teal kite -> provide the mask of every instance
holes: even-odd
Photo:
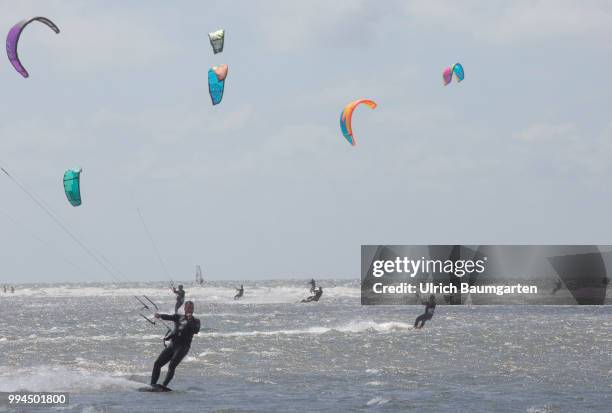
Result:
[[[208,73],[208,77],[209,91],[213,106],[220,103],[223,97],[224,88],[225,80],[227,76],[228,72],[228,64],[224,64],[212,67]]]
[[[82,167],[77,169],[70,169],[65,172],[63,180],[64,188],[66,196],[71,205],[75,207],[79,206],[82,203],[80,191],[80,174],[82,171]]]

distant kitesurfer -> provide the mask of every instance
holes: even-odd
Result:
[[[312,279],[307,283],[311,286],[310,291],[311,293],[315,292],[316,284],[316,283],[314,279]]]
[[[301,301],[304,303],[309,302],[318,302],[323,293],[323,290],[320,286],[316,288],[313,295]]]
[[[14,286],[11,286],[10,291],[11,289],[11,293],[14,293],[15,291]]]
[[[242,297],[244,293],[244,289],[242,284],[241,283],[240,288],[236,288],[237,293],[234,297],[234,300],[236,300]]]
[[[194,303],[191,301],[186,301],[184,309],[185,315],[174,314],[172,315],[155,313],[154,317],[174,322],[174,329],[170,335],[166,337],[166,340],[171,340],[169,344],[160,354],[155,362],[151,378],[151,386],[156,387],[161,372],[161,368],[169,362],[168,370],[162,386],[166,387],[173,378],[176,368],[189,351],[193,336],[199,333],[200,327],[200,321],[193,316],[194,308]]]
[[[173,292],[177,295],[176,299],[175,310],[175,314],[177,314],[179,309],[183,304],[185,299],[185,290],[183,289],[183,285],[181,284],[182,285],[178,285],[178,289],[172,288]]]
[[[424,304],[425,306],[425,313],[417,317],[414,324],[414,328],[422,328],[427,320],[432,320],[433,316],[436,305],[435,301],[435,297],[432,293],[429,298],[428,302]]]
[[[4,293],[7,293],[7,289],[6,285],[2,286],[4,287]]]
[[[554,288],[551,293],[551,295],[553,295],[559,290],[562,288],[562,284],[561,280],[557,280],[557,281]]]

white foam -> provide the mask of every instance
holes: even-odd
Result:
[[[333,332],[351,333],[374,332],[384,333],[389,332],[413,329],[411,325],[403,322],[387,322],[379,323],[372,321],[366,321],[356,320],[348,323],[333,327],[328,327],[318,326],[305,329],[280,330],[270,331],[265,331],[231,332],[228,333],[214,332],[206,334],[207,337],[237,337],[260,336],[289,335],[313,334],[318,335]]]
[[[40,286],[24,286],[16,291],[15,295],[34,297],[40,296],[65,298],[66,297],[125,297],[146,295],[159,304],[163,304],[164,307],[173,307],[174,296],[168,287],[158,286],[153,286],[149,283],[144,285],[124,284],[59,284]],[[239,300],[233,300],[236,291],[233,286],[211,286],[197,287],[185,282],[186,298],[199,302],[234,304],[238,305],[251,304],[296,303],[310,295],[305,282],[303,286],[279,286],[269,287],[245,285],[245,295]],[[325,287],[325,282],[321,281],[324,288],[323,299],[333,299],[346,298],[358,300],[361,292],[359,285],[351,286],[344,285],[338,286],[330,281],[331,287]],[[345,285],[352,282],[344,281]]]
[[[377,323],[373,321],[363,321],[359,320],[357,321],[352,321],[345,325],[336,328],[335,330],[343,332],[353,332],[355,333],[367,331],[386,332],[406,330],[412,329],[411,325],[407,323],[390,321],[390,322]]]
[[[530,407],[526,410],[527,412],[528,413],[553,413],[559,411],[558,409],[551,405],[546,405],[542,406],[534,406]]]
[[[114,335],[77,336],[44,337],[38,337],[16,338],[9,341],[14,342],[23,342],[23,341],[36,343],[51,342],[56,342],[71,341],[69,342],[81,341],[85,342],[92,341],[98,342],[115,341],[140,341],[161,340],[162,334],[125,335],[127,334],[116,334]],[[7,339],[0,339],[0,341],[8,341]]]
[[[355,320],[344,324],[329,327],[321,326],[315,326],[304,329],[273,330],[269,331],[261,330],[226,332],[202,332],[194,337],[204,338],[215,337],[243,337],[266,336],[289,335],[320,335],[333,332],[352,334],[365,333],[369,332],[374,333],[389,333],[393,332],[411,330],[412,326],[407,323],[393,321],[378,323],[374,321],[369,321]],[[161,339],[161,334],[123,334],[105,335],[80,336],[40,337],[33,335],[23,338],[15,338],[10,341],[15,342],[20,342],[24,341],[41,343],[46,342],[81,341],[86,342],[90,341],[97,342],[124,341],[156,341]],[[6,337],[1,337],[0,342],[9,341]],[[225,348],[218,351],[232,351],[234,350]]]
[[[390,401],[389,400],[382,397],[376,397],[371,399],[365,404],[368,406],[379,405],[383,405]]]
[[[106,407],[88,406],[84,406],[81,412],[82,413],[107,413],[108,411]]]
[[[5,392],[27,391],[40,392],[70,392],[95,391],[106,389],[123,390],[141,387],[142,383],[131,381],[121,376],[103,372],[88,371],[80,369],[71,369],[66,367],[52,366],[40,366],[33,370],[27,370],[16,374],[13,372],[7,376],[0,376],[0,391]]]

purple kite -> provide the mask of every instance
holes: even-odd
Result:
[[[46,25],[50,28],[57,34],[59,34],[60,30],[52,21],[44,17],[35,17],[28,20],[21,21],[13,26],[10,30],[7,36],[6,43],[7,54],[10,61],[14,68],[25,78],[29,77],[28,71],[24,68],[19,59],[17,49],[19,39],[24,28],[33,21],[38,21]]]

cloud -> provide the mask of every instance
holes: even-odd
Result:
[[[539,122],[531,125],[522,131],[512,135],[518,145],[514,145],[507,148],[508,152],[518,165],[517,169],[532,170],[534,177],[540,175],[560,175],[567,179],[578,180],[586,186],[606,185],[612,172],[612,165],[609,160],[612,149],[612,123],[599,130],[589,131],[574,122],[551,123],[545,122]]]
[[[177,52],[175,45],[169,41],[164,31],[159,30],[160,24],[138,14],[121,14],[109,15],[105,13],[91,15],[85,19],[80,16],[76,17],[66,18],[63,24],[64,31],[71,34],[52,45],[60,49],[61,61],[65,69],[71,71],[81,71],[91,73],[92,69],[98,70],[127,69],[139,68],[144,71],[150,65],[162,60],[171,59]],[[51,43],[46,40],[47,46],[51,48]],[[133,29],[138,26],[138,30]]]
[[[5,27],[10,27],[18,21],[37,15],[47,16],[59,26],[61,32],[57,36],[45,26],[31,25],[26,28],[27,32],[20,40],[20,49],[27,50],[31,61],[42,55],[46,64],[50,65],[58,71],[70,73],[98,73],[113,70],[132,70],[136,68],[145,71],[148,65],[171,58],[179,53],[178,44],[171,42],[170,29],[163,24],[163,16],[138,9],[122,8],[120,13],[113,7],[107,7],[101,4],[90,4],[86,6],[80,3],[54,2],[36,5],[24,2],[17,7],[0,7],[1,23]]]
[[[458,2],[450,0],[433,2],[421,0],[404,3],[404,12],[415,24],[432,29],[467,34],[477,41],[484,43],[522,43],[545,39],[589,38],[595,41],[594,47],[610,46],[609,38],[612,34],[612,4],[606,1],[576,2],[564,0],[515,1],[511,2],[495,1],[483,2],[472,0]]]
[[[525,141],[555,141],[559,143],[563,140],[570,140],[576,137],[576,125],[573,123],[562,123],[558,124],[544,123],[536,123],[531,125],[524,130],[513,135],[514,138]]]
[[[256,23],[259,31],[264,35],[268,48],[279,51],[294,51],[312,47],[333,48],[354,45],[358,47],[369,41],[369,37],[375,33],[374,29],[382,16],[380,13],[381,7],[372,8],[370,3],[365,0],[344,0],[331,2],[323,0],[317,0],[306,2],[265,2],[258,6],[260,12],[255,15]]]
[[[524,240],[536,236],[541,220],[549,218],[553,201],[559,216],[576,212],[567,200],[605,204],[610,195],[600,190],[611,178],[612,127],[605,111],[606,89],[600,85],[610,61],[607,47],[571,60],[569,53],[596,47],[610,36],[610,7],[604,2],[444,2],[366,1],[314,2],[208,3],[191,2],[178,9],[160,1],[149,4],[47,1],[34,3],[24,1],[0,4],[0,26],[7,28],[25,16],[48,15],[63,31],[57,36],[41,25],[29,27],[22,48],[33,77],[22,80],[6,60],[0,67],[0,80],[6,103],[0,109],[0,157],[21,180],[86,230],[96,242],[125,258],[125,271],[137,273],[150,259],[150,248],[131,205],[140,204],[158,222],[157,237],[168,242],[164,255],[177,264],[191,261],[203,244],[215,251],[210,270],[220,276],[265,276],[268,267],[257,259],[277,250],[279,274],[290,270],[296,261],[295,242],[314,245],[347,256],[343,261],[323,250],[303,271],[345,271],[358,256],[360,242],[401,238],[441,240],[467,233],[499,243],[518,238],[514,223],[521,222]],[[6,177],[1,183],[7,212],[41,226],[44,234],[57,239],[57,231]],[[79,210],[67,206],[60,179],[64,169],[82,165],[87,202]],[[342,137],[338,122],[342,106],[360,97],[373,98],[379,105],[375,111],[360,107],[353,118],[358,147],[351,147]],[[206,82],[206,68],[225,61],[231,67],[230,83],[222,105],[211,107]],[[464,84],[443,88],[439,72],[455,48],[471,74]],[[238,239],[253,248],[244,251],[246,264],[229,275],[222,265],[236,250],[219,248]],[[212,55],[205,33],[223,26],[230,33],[224,54]],[[31,262],[32,251],[5,242],[1,249]],[[38,274],[46,269],[34,262],[28,267],[15,262],[7,271]],[[500,58],[515,65],[512,76],[499,77]],[[115,235],[134,225],[138,232],[135,241]],[[569,60],[550,59],[553,48]],[[587,185],[599,185],[595,190],[585,196]]]

